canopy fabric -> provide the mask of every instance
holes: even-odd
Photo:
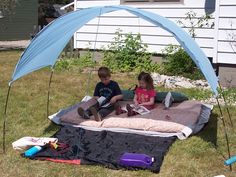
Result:
[[[54,66],[58,57],[63,49],[66,45],[75,32],[88,22],[94,18],[100,15],[111,12],[119,10],[125,10],[151,23],[164,29],[173,34],[176,39],[190,56],[195,63],[200,69],[208,82],[216,96],[218,93],[217,89],[218,85],[218,79],[208,59],[204,53],[197,44],[184,30],[179,27],[173,22],[164,17],[154,13],[126,6],[103,6],[101,7],[94,7],[72,12],[60,17],[51,23],[38,33],[34,39],[33,39],[20,58],[15,68],[10,84],[21,77],[27,74],[47,66]]]

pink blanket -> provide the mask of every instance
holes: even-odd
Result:
[[[151,113],[144,115],[136,115],[128,118],[126,113],[125,113],[118,116],[113,113],[106,118],[101,122],[97,122],[92,119],[88,120],[83,119],[77,114],[77,110],[74,109],[60,117],[61,122],[91,127],[112,128],[125,128],[139,130],[149,131],[153,131],[167,133],[177,133],[182,132],[184,128],[188,127],[192,127],[197,121],[201,111],[201,103],[196,101],[185,101],[181,103],[174,105],[168,110],[164,110],[164,106],[161,104],[156,105],[155,109],[151,110]],[[123,102],[120,104],[127,104],[127,102]]]

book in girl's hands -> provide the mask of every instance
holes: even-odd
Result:
[[[132,104],[129,105],[134,109],[132,110],[138,113],[138,114],[143,115],[150,113],[150,111],[146,108],[143,106]],[[127,112],[128,112],[125,106],[124,108],[123,106],[122,110],[126,111]]]
[[[150,113],[150,111],[146,108],[144,106],[136,105],[132,104],[131,107],[133,107],[133,110],[138,113],[138,114],[143,115]]]

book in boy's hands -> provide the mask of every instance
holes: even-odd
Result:
[[[143,115],[150,113],[150,111],[146,108],[143,106],[132,104],[129,105],[134,109],[132,110],[138,113],[138,114]],[[123,106],[122,110],[126,111],[127,112],[128,112],[125,106],[124,108]]]
[[[106,98],[103,96],[99,97],[97,100],[98,102],[100,107],[107,107],[111,106],[111,103],[110,102],[106,103]],[[105,104],[104,105],[104,103],[105,103]]]
[[[102,96],[97,99],[97,100],[99,104],[100,107],[104,102],[106,99],[106,98]]]
[[[106,103],[104,102],[106,102],[106,98],[103,96],[102,96],[97,99],[97,100],[99,104],[100,107],[107,107],[111,106],[111,103],[110,102]],[[89,96],[85,96],[81,101],[87,102],[89,100],[93,98],[94,97]]]
[[[92,97],[88,95],[87,95],[80,101],[82,102],[86,102],[91,99],[92,99]]]

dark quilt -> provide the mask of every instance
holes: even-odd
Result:
[[[58,138],[59,142],[63,144],[62,148],[56,151],[49,147],[44,148],[44,149],[33,157],[33,159],[38,159],[48,157],[50,158],[72,160],[75,159],[81,159],[81,164],[101,164],[107,167],[115,169],[125,168],[128,169],[138,169],[131,167],[123,167],[119,164],[119,160],[122,154],[126,152],[131,153],[140,153],[148,155],[154,157],[155,161],[148,169],[154,172],[159,172],[165,155],[169,148],[171,144],[175,141],[176,137],[154,137],[134,134],[126,133],[121,133],[106,131],[94,131],[88,130],[81,128],[76,128],[69,126],[64,126],[53,136]]]

